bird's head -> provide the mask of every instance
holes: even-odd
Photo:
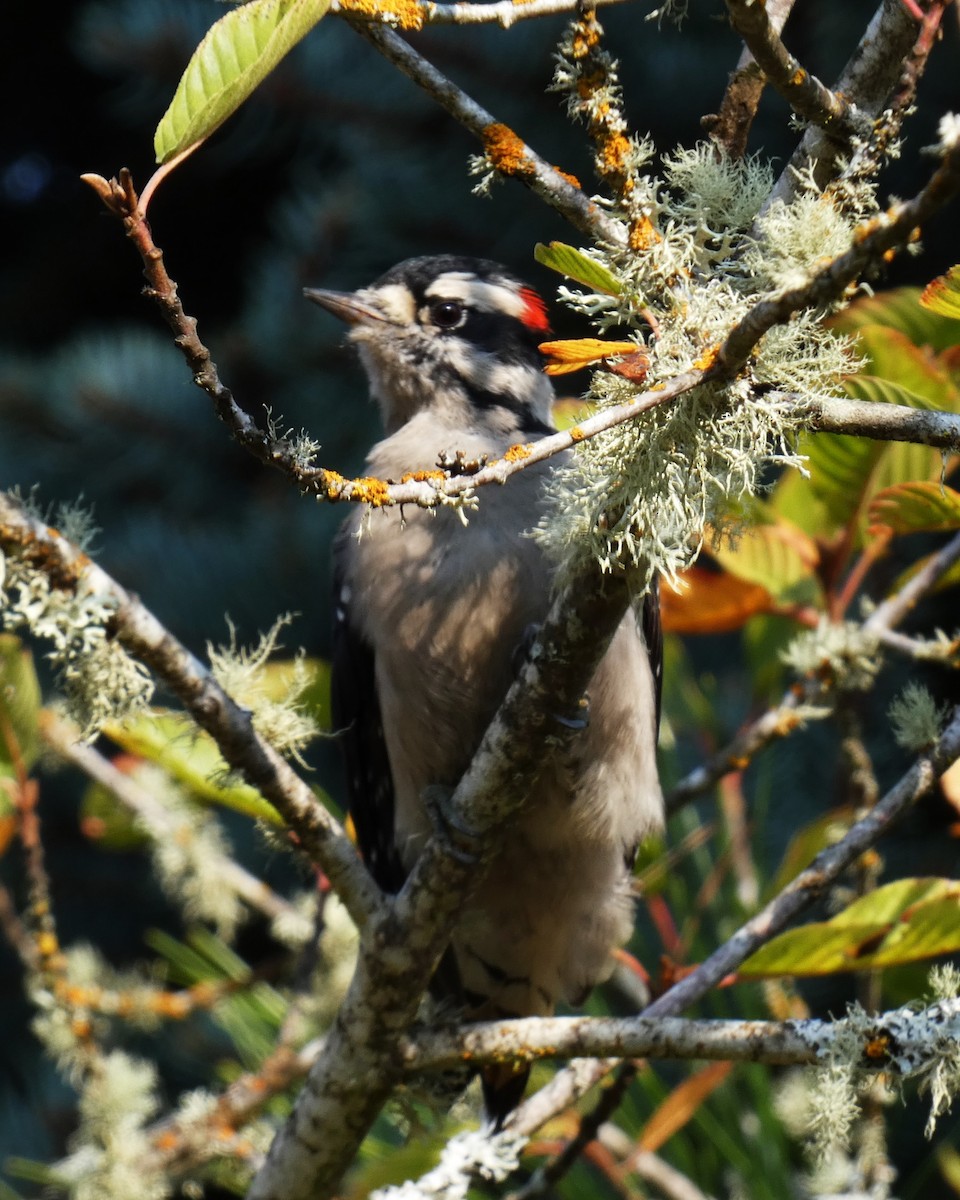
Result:
[[[551,430],[552,387],[542,372],[542,359],[537,346],[550,333],[546,307],[537,293],[496,262],[448,255],[408,259],[391,269],[373,284],[352,294],[307,288],[303,294],[349,324],[349,339],[356,344],[388,432],[394,432],[416,414],[429,408],[448,423],[536,437]]]

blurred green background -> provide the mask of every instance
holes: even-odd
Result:
[[[152,135],[193,47],[223,9],[211,0],[85,0],[78,2],[8,6],[5,15],[0,187],[0,487],[38,488],[43,504],[84,497],[102,530],[94,546],[98,560],[196,651],[227,638],[226,613],[247,643],[285,610],[300,614],[285,642],[321,656],[328,651],[329,542],[341,513],[306,500],[232,444],[190,376],[142,285],[138,257],[78,175],[130,167],[140,188],[152,173]],[[299,47],[234,119],[163,185],[151,204],[151,225],[184,302],[240,404],[261,421],[266,407],[282,427],[305,428],[322,443],[322,465],[354,474],[376,434],[376,416],[338,325],[301,299],[302,286],[355,288],[409,255],[452,251],[500,259],[551,297],[555,279],[532,260],[534,242],[578,238],[560,218],[514,182],[495,186],[490,199],[473,197],[465,160],[479,149],[466,133],[345,26],[329,18]],[[628,115],[663,151],[699,138],[701,115],[715,110],[740,50],[717,0],[693,0],[683,29],[643,20],[652,4],[636,3],[601,12],[611,51],[620,58]],[[560,17],[498,29],[430,30],[410,38],[429,58],[548,158],[592,187],[586,138],[564,119],[557,97],[547,93]],[[62,940],[92,937],[115,963],[142,957],[144,928],[177,924],[135,855],[109,856],[87,847],[77,830],[78,779],[62,772],[45,778],[41,810]],[[46,1160],[62,1152],[73,1100],[28,1036],[0,1039],[0,1151]],[[806,65],[832,79],[875,6],[858,0],[800,0],[787,40]],[[884,193],[910,194],[930,169],[918,149],[934,141],[936,119],[956,98],[957,28],[952,20],[921,89],[903,158],[885,176]],[[774,865],[790,831],[830,789],[829,771],[809,788],[817,734],[781,753],[774,776],[797,779],[797,794],[767,794],[769,863]],[[731,732],[748,705],[737,638],[715,638],[692,646],[693,667]],[[925,256],[895,263],[888,282],[925,281],[960,259],[960,226],[953,211],[924,230]],[[751,137],[751,149],[785,162],[795,141],[783,102],[768,94]],[[17,962],[0,944],[0,1022],[21,1031],[27,1018]],[[264,852],[248,828],[231,825],[240,853],[282,888],[298,882],[289,861]],[[166,1066],[171,1089],[193,1084],[218,1035],[192,1049],[171,1039]],[[323,746],[315,756],[316,780],[340,796],[336,758]],[[585,332],[568,313],[553,309],[558,333]],[[23,882],[9,854],[0,870],[21,898]],[[694,739],[680,749],[677,767],[693,765]],[[255,958],[264,936],[253,927],[245,948]]]

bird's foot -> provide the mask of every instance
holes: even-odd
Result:
[[[455,861],[468,866],[477,866],[480,861],[478,834],[465,823],[452,804],[453,788],[432,784],[423,790],[422,800],[435,834],[440,840],[446,851]]]

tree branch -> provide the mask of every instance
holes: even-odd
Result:
[[[830,884],[900,819],[960,754],[960,708],[956,709],[936,745],[919,759],[867,815],[853,825],[841,840],[820,853],[790,884],[693,971],[647,1007],[639,1016],[649,1019],[671,1017],[689,1008],[787,925],[796,916],[827,890]],[[579,1059],[523,1104],[510,1116],[505,1127],[529,1134],[570,1104],[598,1081],[619,1061],[607,1058],[593,1062]]]
[[[450,115],[480,140],[493,167],[503,174],[512,176],[529,188],[588,238],[621,246],[627,239],[624,225],[612,219],[561,171],[544,160],[516,134],[459,88],[397,34],[381,25],[362,22],[350,17],[350,22],[357,31],[404,74],[436,100]]]
[[[498,843],[505,823],[517,812],[549,756],[560,751],[571,734],[565,714],[578,712],[581,698],[626,609],[629,597],[627,574],[598,579],[599,569],[591,566],[563,581],[528,659],[505,698],[450,803],[457,820],[449,835],[431,838],[388,914],[363,929],[357,970],[338,1019],[284,1129],[276,1137],[265,1166],[252,1185],[247,1200],[305,1200],[330,1195],[402,1071],[401,1041],[459,916],[464,897]],[[471,831],[457,845],[457,828]]]
[[[937,1003],[922,1011],[910,1006],[879,1014],[870,1014],[868,1020],[692,1020],[674,1016],[650,1017],[536,1017],[422,1031],[404,1042],[402,1052],[406,1068],[411,1072],[442,1071],[464,1065],[477,1066],[510,1058],[525,1062],[582,1057],[760,1062],[773,1066],[821,1064],[831,1059],[838,1044],[844,1044],[851,1028],[862,1041],[859,1060],[864,1069],[907,1075],[916,1069],[913,1054],[900,1058],[922,1033],[939,1026],[944,1039],[960,1047],[960,999]],[[893,1042],[890,1032],[908,1017],[917,1018],[913,1037]],[[869,1044],[886,1035],[889,1042],[881,1049]],[[933,1054],[933,1047],[928,1044],[925,1053]]]
[[[916,25],[900,0],[882,0],[856,49],[832,89],[834,94],[841,94],[849,104],[871,119],[876,121],[887,106],[915,40]],[[850,159],[851,149],[849,142],[838,139],[822,127],[814,125],[808,128],[800,144],[776,184],[764,207],[778,200],[788,202],[796,195],[798,178],[811,172],[817,185],[822,189],[841,172],[841,161]]]
[[[832,92],[806,70],[786,48],[764,5],[744,0],[725,0],[731,21],[766,78],[799,117],[848,140],[854,137],[863,138],[870,132],[871,120],[858,112],[842,95]]]
[[[273,804],[295,835],[298,845],[325,871],[359,929],[384,910],[382,895],[339,825],[287,763],[254,729],[250,713],[232,701],[212,676],[141,603],[60,534],[26,512],[22,505],[7,493],[0,493],[0,551],[25,557],[59,589],[94,594],[113,606],[113,630],[123,646],[152,669],[181,701],[194,720],[214,738],[226,762]]]

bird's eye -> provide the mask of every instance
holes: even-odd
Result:
[[[455,300],[436,300],[430,306],[430,317],[433,324],[443,330],[454,329],[463,323],[465,312],[463,304]]]

